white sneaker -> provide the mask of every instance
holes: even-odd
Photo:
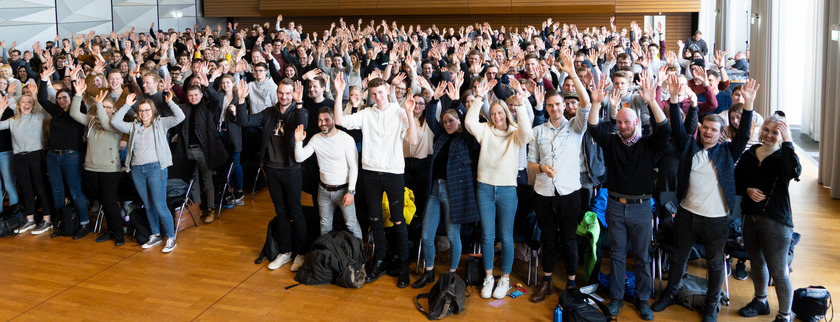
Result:
[[[147,243],[143,244],[142,247],[144,249],[148,249],[153,247],[156,245],[160,244],[162,241],[162,237],[159,235],[151,235],[148,240]]]
[[[35,228],[36,224],[34,220],[30,220],[25,223],[17,228],[13,233],[18,234],[29,231]]]
[[[164,248],[162,249],[162,253],[168,253],[173,251],[177,245],[175,238],[168,238],[166,242]]]
[[[502,299],[506,296],[508,291],[510,288],[510,282],[509,278],[501,277],[493,293],[493,298],[498,299]]]
[[[297,272],[304,262],[304,255],[296,255],[293,262],[291,266],[291,272]]]
[[[490,298],[493,291],[494,278],[491,276],[486,276],[484,281],[483,284],[480,295],[482,299],[488,299]]]
[[[290,254],[279,254],[275,260],[268,264],[268,269],[271,270],[275,270],[288,263],[292,261],[292,259]]]

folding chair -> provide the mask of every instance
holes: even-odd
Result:
[[[173,165],[168,168],[168,178],[173,179],[180,179],[187,183],[187,188],[183,196],[167,198],[167,204],[170,205],[174,204],[180,206],[178,213],[178,217],[175,223],[175,233],[177,237],[177,232],[178,234],[181,217],[186,209],[192,217],[197,228],[199,226],[198,215],[193,212],[189,207],[193,202],[189,197],[193,187],[196,177],[195,173],[196,167],[195,161],[186,159],[173,158]]]
[[[266,181],[267,179],[267,175],[263,169],[262,166],[262,162],[257,169],[257,171],[252,188],[251,193],[251,199],[253,200],[255,196],[255,193],[258,180],[260,176],[261,173]]]
[[[217,214],[217,218],[220,218],[223,206],[225,202],[225,197],[226,193],[230,193],[231,196],[235,196],[233,190],[232,186],[230,184],[230,179],[236,160],[232,159],[225,178],[225,182],[222,190],[222,194],[219,202]]]

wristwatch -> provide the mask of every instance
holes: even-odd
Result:
[[[356,192],[356,190],[348,190],[348,193],[355,196]]]

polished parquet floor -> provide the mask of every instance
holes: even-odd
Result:
[[[93,234],[78,242],[67,238],[50,239],[48,235],[38,236],[25,235],[0,239],[0,320],[157,320],[180,321],[188,320],[381,321],[426,320],[414,307],[414,296],[422,290],[395,288],[395,277],[385,276],[361,289],[345,289],[334,285],[285,287],[295,283],[287,265],[274,272],[253,263],[264,241],[266,224],[273,214],[267,190],[261,190],[254,200],[225,213],[215,223],[179,232],[177,249],[171,254],[161,254],[160,247],[144,250],[130,242],[119,248],[110,243],[95,244]],[[804,159],[802,181],[791,185],[796,228],[803,236],[796,250],[792,279],[795,288],[816,284],[824,285],[831,291],[840,292],[840,244],[836,241],[840,233],[840,201],[829,199],[827,190],[816,183],[816,166]],[[467,311],[446,320],[495,321],[549,321],[558,298],[555,294],[539,305],[530,303],[527,295],[516,299],[507,298],[503,306],[495,307],[477,296],[467,298]],[[751,280],[741,281],[729,278],[733,305],[722,308],[720,321],[747,320],[737,316],[737,310],[751,299],[753,293]],[[700,321],[700,313],[676,306],[656,315],[656,321]],[[638,321],[638,313],[629,302],[621,311],[620,320]],[[524,280],[525,264],[517,262],[514,269],[513,281]],[[702,261],[694,261],[690,269],[692,273],[705,276]],[[438,260],[437,271],[444,272],[448,264]],[[776,312],[775,296],[771,287],[771,309]],[[771,320],[772,315],[748,320]],[[563,284],[555,281],[556,288]]]

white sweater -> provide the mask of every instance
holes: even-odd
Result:
[[[520,150],[533,138],[533,131],[526,117],[519,117],[517,126],[510,125],[506,131],[502,131],[494,127],[491,122],[485,123],[479,123],[479,114],[483,101],[479,98],[473,102],[465,118],[466,129],[473,135],[481,146],[478,164],[477,182],[498,186],[517,186],[518,160]],[[528,115],[525,106],[517,106],[517,115],[523,116]]]

